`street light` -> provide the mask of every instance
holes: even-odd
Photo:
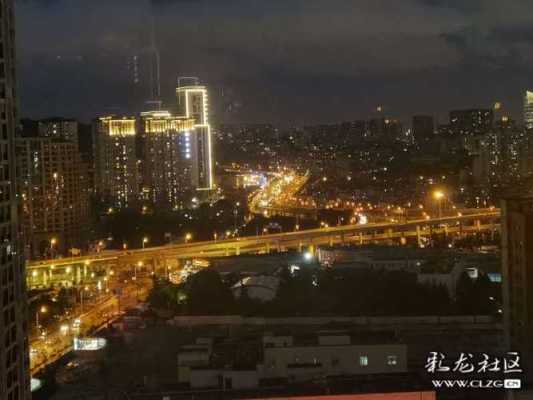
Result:
[[[57,243],[57,238],[53,237],[50,240],[50,246],[51,258],[54,258],[54,248]]]
[[[192,238],[192,234],[190,233],[186,233],[185,238],[185,243],[188,243]]]
[[[137,268],[139,268],[143,266],[143,262],[142,261],[138,261],[135,265],[134,263],[134,276],[133,280],[137,281]]]
[[[145,236],[144,238],[143,236],[142,243],[142,247],[144,250],[146,243],[150,242],[149,241],[149,238]]]
[[[81,314],[83,314],[84,304],[84,292],[88,292],[90,287],[86,286],[81,290],[80,291],[80,298]]]
[[[444,192],[438,190],[434,192],[433,193],[433,197],[437,200],[438,206],[438,215],[440,219],[442,216],[442,200],[445,196]]]
[[[36,314],[36,327],[38,330],[40,325],[39,322],[39,313],[45,314],[47,311],[47,309],[44,305],[37,309]]]

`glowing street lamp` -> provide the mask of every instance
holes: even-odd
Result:
[[[442,216],[442,200],[445,196],[445,193],[442,191],[438,190],[434,192],[433,191],[433,196],[436,201],[437,201],[438,205],[438,215],[440,219]]]
[[[44,305],[37,309],[36,314],[36,327],[38,330],[40,326],[39,321],[39,315],[40,313],[44,314],[48,311],[46,307]]]
[[[66,336],[68,333],[69,329],[69,325],[67,324],[62,324],[60,327],[60,331],[63,336]]]
[[[144,249],[146,244],[149,242],[149,238],[145,236],[144,238],[143,236],[142,243],[142,248]]]
[[[55,254],[55,247],[57,243],[57,238],[53,237],[50,240],[50,252],[51,258],[54,258]]]
[[[192,234],[190,233],[186,233],[185,238],[185,243],[188,243],[192,238]]]
[[[433,195],[435,199],[439,200],[443,198],[444,198],[445,194],[442,191],[438,190],[434,192]]]

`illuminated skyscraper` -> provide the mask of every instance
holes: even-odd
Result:
[[[27,323],[27,304],[25,284],[25,272],[18,223],[17,197],[16,193],[14,135],[17,118],[16,84],[15,75],[15,41],[14,32],[15,26],[13,0],[5,0],[0,3],[0,36],[2,40],[2,50],[0,54],[0,78],[1,82],[0,97],[0,148],[2,149],[0,159],[0,233],[1,237],[0,252],[0,369],[0,400],[23,400],[30,399],[30,386]]]
[[[33,259],[67,254],[68,250],[82,247],[84,238],[83,233],[88,227],[88,181],[86,164],[83,163],[76,143],[62,139],[55,139],[44,137],[33,137],[29,138],[16,138],[17,161],[19,176],[19,188],[22,210],[20,223],[27,256]]]
[[[165,208],[178,209],[186,205],[185,202],[190,199],[193,192],[191,144],[191,137],[194,130],[194,120],[172,116],[168,111],[142,112],[140,122],[140,132],[142,155],[142,187],[143,199],[155,205]]]
[[[206,88],[198,84],[198,78],[179,78],[177,91],[178,109],[178,116],[194,120],[194,128],[191,132],[191,153],[193,186],[198,190],[209,190],[213,189],[213,165],[212,140],[208,114],[208,93]]]
[[[532,129],[533,127],[533,92],[529,91],[526,90],[524,97],[524,123],[526,128],[528,129]]]
[[[93,131],[95,143],[95,158],[97,178],[97,191],[105,203],[111,207],[122,208],[127,208],[135,205],[138,199],[138,165],[136,153],[136,126],[137,120],[133,117],[116,117],[111,116],[99,118],[93,122]]]

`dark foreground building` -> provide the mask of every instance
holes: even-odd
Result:
[[[16,400],[29,399],[29,367],[27,333],[25,282],[24,264],[21,255],[17,218],[18,212],[16,200],[14,149],[14,134],[17,117],[14,50],[15,45],[13,0],[1,0],[0,5],[0,164],[0,332],[0,400]]]

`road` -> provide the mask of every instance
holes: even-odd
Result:
[[[498,209],[488,209],[465,215],[459,213],[454,216],[410,220],[406,222],[389,222],[365,224],[345,225],[262,235],[218,240],[165,245],[141,249],[106,251],[101,253],[78,257],[32,262],[27,265],[27,281],[29,287],[49,287],[50,283],[79,284],[90,280],[91,274],[87,272],[92,268],[103,268],[114,273],[124,269],[130,270],[137,264],[150,265],[153,271],[162,270],[176,264],[178,260],[227,256],[233,255],[267,253],[273,251],[285,251],[291,249],[302,251],[307,250],[313,252],[317,245],[332,245],[343,243],[365,244],[381,241],[398,241],[416,237],[420,245],[423,238],[435,233],[454,234],[468,234],[476,232],[494,232],[498,230],[500,213]]]
[[[95,304],[90,306],[89,310],[81,314],[75,314],[69,322],[65,321],[58,329],[57,325],[54,330],[41,337],[33,337],[30,341],[30,366],[32,375],[37,373],[46,366],[60,358],[65,354],[72,350],[73,339],[77,336],[84,336],[110,321],[118,315],[118,298],[115,296],[106,296]]]
[[[297,194],[307,182],[309,178],[308,174],[302,175],[298,175],[294,173],[285,173],[280,176],[271,179],[266,186],[257,191],[250,196],[248,204],[251,213],[258,214],[268,213],[269,209],[285,209],[302,206],[297,197]],[[310,206],[315,205],[310,203]]]
[[[34,335],[30,339],[30,368],[33,376],[46,366],[54,362],[72,350],[73,338],[91,335],[100,328],[105,326],[119,316],[123,310],[136,306],[140,300],[145,299],[151,286],[151,278],[143,277],[136,281],[125,283],[118,280],[110,283],[113,292],[118,293],[112,295],[108,294],[103,296],[93,303],[86,304],[82,313],[80,309],[68,319],[59,324],[54,324],[48,328],[49,332],[44,336],[38,337]]]

